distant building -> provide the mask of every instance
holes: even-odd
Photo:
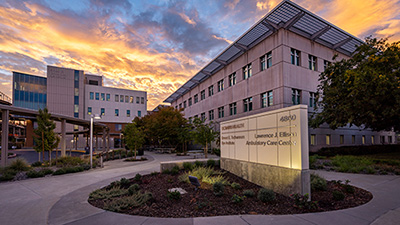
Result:
[[[103,118],[98,121],[107,124],[111,132],[111,146],[120,147],[121,132],[125,124],[130,122],[136,117],[141,117],[147,115],[147,93],[143,91],[113,88],[103,86],[102,76],[86,74],[81,70],[77,70],[52,66],[47,66],[47,78],[15,72],[13,72],[13,105],[19,107],[37,110],[47,107],[50,113],[60,114],[81,119],[90,120],[91,114],[99,114]],[[81,134],[83,130],[77,126],[67,124],[67,133],[72,134],[67,141],[67,148],[82,148],[86,146],[86,138]],[[33,146],[33,141],[31,135],[27,135],[27,146]],[[32,131],[36,124],[28,122],[27,131]],[[56,132],[60,132],[60,124],[57,124]],[[97,146],[102,146],[102,141],[100,138]]]
[[[314,111],[319,75],[332,60],[334,55],[338,55],[337,60],[350,57],[362,41],[294,3],[290,1],[284,1],[260,20],[171,95],[164,102],[171,103],[172,108],[183,109],[184,115],[188,118],[198,117],[204,120],[219,122],[299,104],[308,105],[310,116]],[[326,146],[360,145],[364,144],[395,143],[395,132],[374,132],[356,127],[344,127],[334,130],[325,126],[317,129],[309,129],[310,151],[314,151]]]

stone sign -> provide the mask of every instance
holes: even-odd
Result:
[[[288,195],[296,193],[310,193],[309,182],[308,153],[308,117],[306,105],[298,105],[277,110],[258,114],[223,122],[220,123],[221,161],[221,167],[257,184],[272,189],[277,192]]]

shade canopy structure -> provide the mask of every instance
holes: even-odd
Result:
[[[293,32],[350,57],[356,50],[358,45],[362,44],[363,41],[339,28],[314,14],[294,3],[289,0],[283,1],[261,19],[241,36],[224,50],[190,79],[167,98],[163,101],[167,103],[171,103],[220,70],[253,47],[273,34],[282,28]]]

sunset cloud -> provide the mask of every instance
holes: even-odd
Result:
[[[281,2],[276,0],[264,1],[258,0],[235,0],[215,1],[209,0],[189,2],[183,0],[171,1],[162,1],[157,4],[152,4],[144,0],[133,1],[89,0],[72,2],[59,0],[49,1],[42,0],[22,1],[5,0],[0,3],[0,87],[1,91],[11,96],[11,71],[18,71],[42,76],[46,76],[46,65],[52,65],[83,70],[87,73],[103,75],[105,79],[104,83],[109,86],[147,91],[149,100],[148,109],[152,109],[177,89],[200,69],[270,10]],[[295,2],[361,39],[369,35],[380,37],[391,37],[391,41],[400,40],[400,5],[399,1],[323,0],[299,0]]]

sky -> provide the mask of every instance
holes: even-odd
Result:
[[[51,65],[82,70],[86,73],[103,75],[105,86],[147,91],[148,95],[148,110],[151,110],[163,101],[223,50],[278,4],[280,0],[112,0],[34,0],[28,1],[0,0],[0,91],[12,97],[12,70],[46,77],[46,66]],[[389,37],[389,41],[400,41],[400,0],[294,0],[294,2],[350,33],[362,39],[371,35],[378,38]]]

